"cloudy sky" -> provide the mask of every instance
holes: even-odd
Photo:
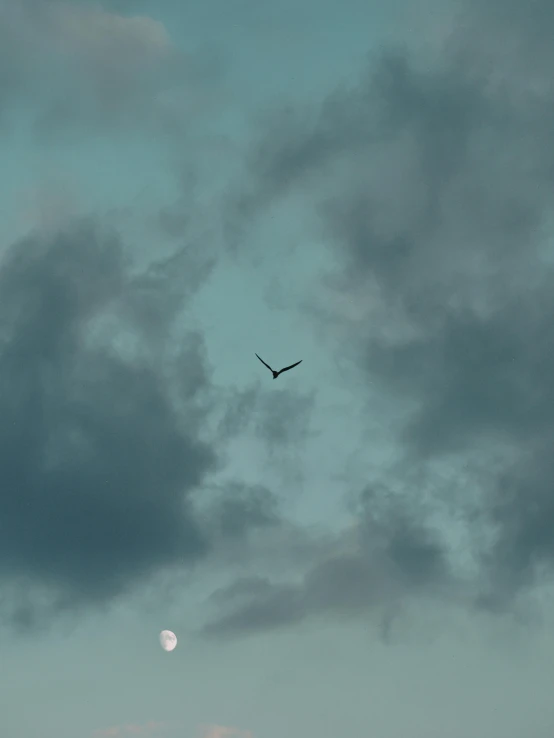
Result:
[[[393,0],[284,0],[280,3],[156,0],[0,0],[0,692],[2,733],[20,738],[335,738],[550,738],[554,733],[554,248],[554,7],[546,0]],[[274,381],[254,352],[277,368],[303,359],[302,365]],[[170,655],[159,648],[158,632],[175,630],[180,644]]]

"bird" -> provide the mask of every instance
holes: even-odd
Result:
[[[293,368],[299,365],[303,361],[301,360],[293,364],[278,371],[273,370],[256,352],[256,356],[260,361],[263,364],[271,371],[273,375],[273,379],[276,379],[280,374]]]

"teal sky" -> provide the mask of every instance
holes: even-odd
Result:
[[[551,230],[554,187],[552,49],[554,11],[541,0],[524,12],[514,0],[285,1],[279,4],[214,0],[189,5],[171,0],[0,0],[0,663],[0,726],[13,738],[335,738],[346,735],[392,738],[551,738],[554,730],[553,667],[554,467],[551,461],[554,422]],[[302,359],[302,365],[274,381],[254,352],[277,369]],[[178,648],[165,654],[157,636],[166,627],[178,635]]]

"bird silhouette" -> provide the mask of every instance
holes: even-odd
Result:
[[[273,370],[258,354],[255,354],[260,361],[265,366],[271,371],[273,375],[273,379],[276,379],[280,374],[293,368],[299,365],[303,361],[301,360],[294,364],[284,368],[278,371]]]

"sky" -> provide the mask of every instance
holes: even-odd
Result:
[[[554,7],[545,0],[393,0],[285,0],[281,3],[155,0],[0,0],[0,688],[3,732],[18,738],[298,738],[551,738],[554,732],[554,461],[554,82]],[[157,635],[165,628],[176,632],[179,646],[170,654],[161,649]],[[255,353],[277,369],[302,359],[300,366],[274,380]]]

